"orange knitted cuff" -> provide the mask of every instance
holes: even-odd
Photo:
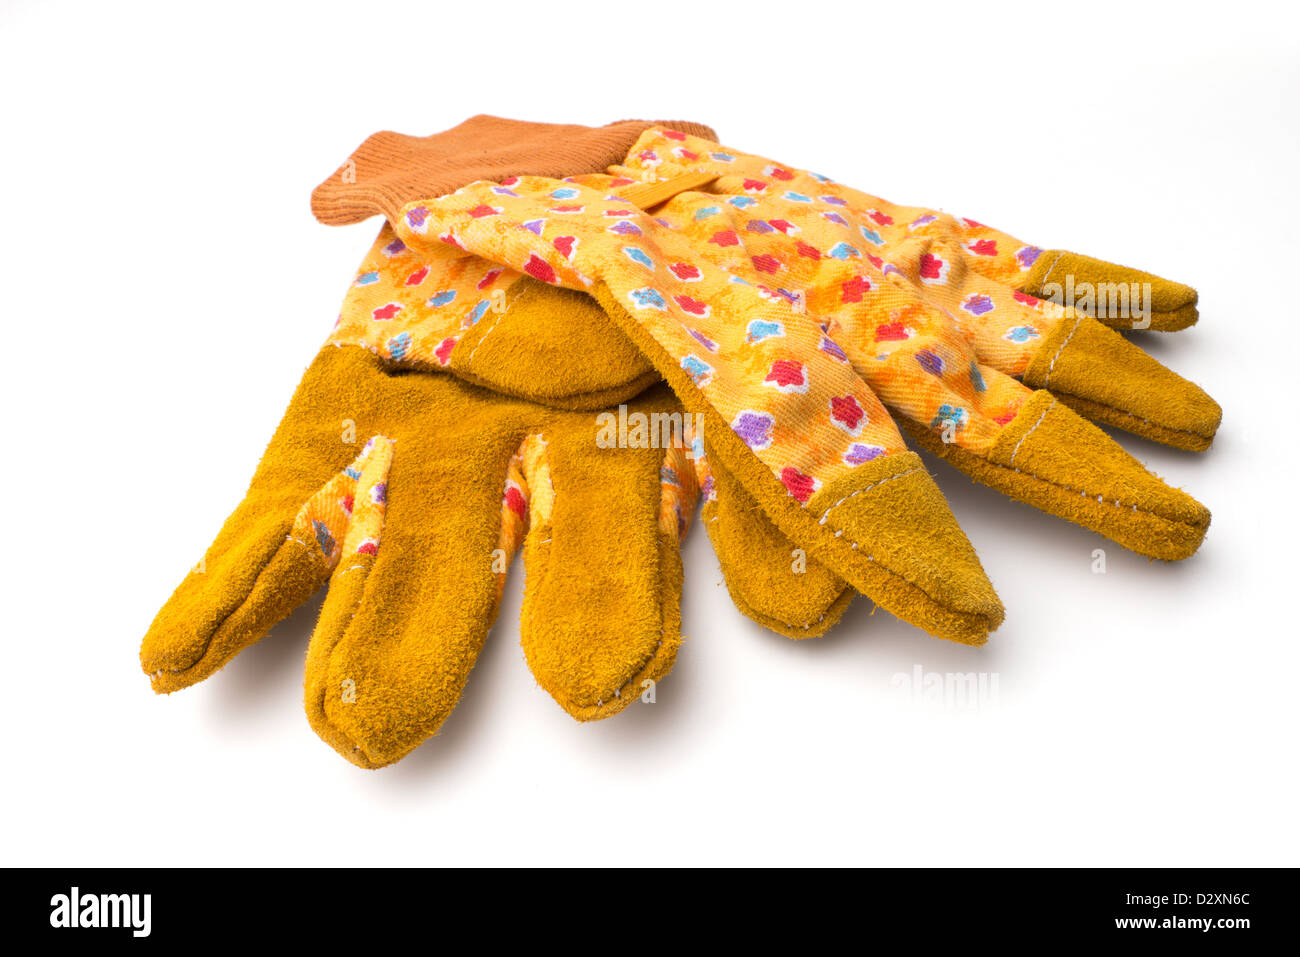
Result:
[[[421,138],[385,131],[370,135],[336,171],[313,191],[311,203],[314,216],[325,225],[347,225],[380,214],[395,220],[401,208],[414,200],[444,195],[477,180],[498,181],[509,176],[534,175],[556,178],[604,171],[608,166],[622,162],[641,134],[651,126],[668,125],[690,135],[716,140],[716,133],[707,126],[691,122],[625,120],[598,127],[513,120],[483,114],[470,118],[453,129]]]

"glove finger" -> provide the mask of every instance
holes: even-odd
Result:
[[[945,427],[932,428],[911,420],[902,420],[904,427],[921,447],[946,460],[971,477],[1011,497],[1088,528],[1148,557],[1168,560],[1183,559],[1196,552],[1210,524],[1210,511],[1189,495],[1164,483],[1106,434],[1044,389],[1032,392],[1004,376],[1006,386],[1022,389],[1026,398],[1015,416],[1002,428],[993,444],[975,448],[958,441],[945,441]],[[996,370],[985,368],[981,372],[990,383],[1002,376]]]
[[[917,278],[910,288],[925,301],[940,308],[969,339],[980,362],[1022,379],[1026,385],[1049,389],[1064,402],[1090,418],[1178,448],[1202,450],[1210,445],[1221,419],[1221,409],[1202,389],[1171,371],[1098,319],[999,284],[967,268],[978,257],[964,256],[955,246],[922,238],[903,246],[898,258],[909,275]],[[938,276],[927,280],[926,270]]]
[[[967,266],[985,278],[1039,298],[1052,300],[1064,306],[1080,306],[1086,301],[1097,304],[1095,316],[1114,328],[1177,331],[1197,322],[1197,293],[1193,288],[1138,270],[1058,249],[1048,250],[1026,243],[975,220],[932,213],[925,218],[935,224],[932,233],[950,227],[965,251]]]
[[[397,435],[385,491],[382,539],[372,548],[348,553],[336,571],[308,650],[304,702],[313,729],[329,744],[360,767],[378,767],[397,761],[434,733],[457,703],[496,613],[499,595],[498,574],[508,564],[513,546],[511,524],[502,518],[523,511],[519,487],[509,485],[511,457],[530,428],[528,417],[535,407],[490,394],[446,376],[409,375],[392,377],[401,387],[391,404],[403,427]]]
[[[371,412],[377,395],[373,379],[346,376],[340,350],[322,350],[305,374],[254,475],[245,498],[228,519],[199,566],[192,570],[159,612],[142,641],[141,664],[157,692],[172,692],[208,677],[309,598],[328,577],[337,559],[336,543],[348,518],[340,504],[347,496],[354,479],[343,471],[360,453],[355,437],[378,422]]]
[[[614,413],[562,415],[544,435],[530,437],[524,448],[524,471],[530,491],[530,526],[524,549],[526,580],[520,634],[525,655],[538,682],[571,715],[580,721],[605,718],[623,709],[670,670],[680,643],[680,596],[683,575],[678,543],[695,509],[695,476],[685,457],[682,411],[666,388],[660,386]],[[618,435],[617,418],[628,423],[623,436]],[[650,427],[638,433],[642,415]]]
[[[1201,452],[1210,446],[1223,416],[1220,406],[1200,387],[1173,372],[1111,328],[1086,315],[1066,316],[1045,338],[1023,375],[1024,384],[1050,390],[1058,399],[1089,418],[1177,448]]]
[[[861,327],[871,341],[855,341],[851,347],[863,372],[918,445],[946,459],[966,473],[1012,497],[1092,529],[1142,554],[1164,559],[1185,558],[1197,549],[1209,522],[1209,511],[1185,493],[1166,486],[1108,436],[1045,391],[1034,392],[1001,370],[979,363],[975,344],[946,313],[917,298],[911,286],[892,276],[870,305],[890,322],[865,321]]]
[[[821,636],[840,620],[856,592],[843,580],[793,542],[777,528],[755,500],[725,467],[707,454],[708,442],[698,442],[695,463],[704,502],[701,518],[717,555],[729,594],[739,610],[758,624],[785,636],[798,639]]]
[[[1022,292],[1078,309],[1093,312],[1101,322],[1115,329],[1150,329],[1156,331],[1177,331],[1195,324],[1198,318],[1196,289],[1141,270],[1062,250],[1046,250],[1036,257],[1033,265],[1016,286]],[[1124,303],[1125,308],[1106,308],[1106,304]],[[1097,305],[1084,307],[1082,300],[1089,298]],[[1143,308],[1133,305],[1140,302]]]

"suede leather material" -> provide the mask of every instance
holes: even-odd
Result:
[[[1065,283],[1065,276],[1073,276],[1075,283],[1087,283],[1095,287],[1111,284],[1150,284],[1151,294],[1150,329],[1154,331],[1177,331],[1194,325],[1198,319],[1196,290],[1184,284],[1164,279],[1151,273],[1064,250],[1047,250],[1040,254],[1019,287],[1024,292],[1044,299],[1044,286],[1049,283]],[[1132,317],[1098,317],[1106,324],[1117,329],[1134,329]]]
[[[509,308],[478,323],[467,332],[450,355],[449,367],[463,378],[474,378],[505,394],[524,397],[559,408],[588,408],[623,402],[644,389],[647,380],[662,381],[651,364],[590,295],[543,284],[525,276],[511,286],[505,296]],[[715,462],[714,476],[718,502],[705,506],[704,519],[732,599],[740,611],[763,626],[784,635],[799,638],[821,635],[839,620],[854,596],[847,584],[811,557],[803,574],[792,573],[794,544],[777,528],[739,482]]]
[[[846,583],[817,560],[804,554],[799,562],[795,545],[775,526],[748,492],[709,452],[716,499],[705,502],[701,517],[723,571],[725,583],[733,602],[748,617],[775,632],[796,639],[820,636],[838,622],[856,594]],[[708,433],[704,444],[712,447]]]
[[[1087,417],[1178,448],[1200,451],[1209,447],[1222,419],[1222,409],[1202,388],[1176,374],[1115,331],[1090,316],[1067,314],[1044,342],[1043,347],[1023,375],[1023,383],[1032,387],[1050,389],[1054,395]]]
[[[816,518],[819,535],[817,556],[879,605],[935,635],[969,645],[982,645],[1002,620],[1005,612],[972,547],[918,455],[910,452],[869,461],[839,483],[829,484],[809,500],[806,515]]]
[[[590,428],[551,432],[546,448],[555,495],[554,508],[547,524],[533,523],[524,544],[525,590],[521,629],[524,653],[540,683],[573,716],[583,720],[607,716],[638,697],[643,680],[656,681],[669,671],[679,644],[682,568],[677,539],[667,540],[659,528],[661,449],[602,449],[596,445],[594,419]],[[661,385],[629,403],[628,414],[680,411],[670,391]],[[611,583],[610,572],[616,570],[617,580]]]
[[[1210,511],[1190,496],[1163,483],[1096,426],[1079,416],[1049,392],[1037,390],[985,459],[973,455],[952,444],[943,443],[934,432],[908,421],[902,423],[917,444],[949,462],[968,475],[1016,499],[1090,529],[1148,557],[1169,560],[1186,558],[1196,550],[1209,527]]]
[[[466,331],[450,354],[448,366],[459,377],[502,393],[558,408],[598,410],[625,402],[661,381],[658,373],[594,302],[582,292],[547,286],[525,276],[506,289],[502,312],[492,313]]]
[[[353,418],[363,429],[362,410],[373,425],[378,423],[374,396],[366,391],[370,380],[347,376],[330,379],[337,357],[323,352],[308,370],[255,473],[246,494],[206,552],[201,567],[191,571],[157,615],[142,644],[141,661],[146,673],[161,672],[153,680],[155,691],[170,692],[206,678],[308,598],[328,579],[329,569],[317,553],[288,537],[299,508],[326,482],[352,461],[360,446],[341,442],[345,418]]]
[[[327,578],[327,566],[308,546],[286,538],[301,504],[354,459],[359,446],[343,441],[344,422],[353,421],[358,439],[379,434],[394,441],[382,538],[374,554],[345,554],[330,578],[330,588],[308,654],[304,693],[308,716],[319,735],[359,766],[378,767],[399,759],[436,731],[457,702],[498,607],[494,563],[501,533],[502,495],[508,463],[528,434],[544,434],[560,451],[553,466],[555,501],[548,533],[565,553],[533,554],[524,638],[536,676],[563,707],[584,720],[612,714],[637,698],[622,689],[668,670],[678,642],[680,566],[650,511],[659,505],[658,479],[663,450],[595,449],[596,418],[591,413],[558,411],[491,393],[448,376],[394,371],[365,349],[327,346],[308,369],[242,501],[206,555],[204,570],[190,574],[158,615],[141,645],[141,663],[158,691],[176,690],[211,674],[300,604]],[[676,410],[672,397],[659,390],[637,400],[639,407]],[[561,620],[551,616],[574,589],[589,600],[571,603]]]

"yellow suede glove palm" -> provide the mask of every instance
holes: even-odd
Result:
[[[669,670],[680,642],[680,540],[694,511],[697,489],[687,440],[678,432],[669,443],[614,444],[598,442],[601,419],[593,412],[551,408],[470,385],[451,375],[413,372],[360,347],[326,344],[307,371],[241,502],[207,552],[160,612],[142,642],[141,661],[157,692],[177,691],[212,674],[328,582],[328,594],[307,655],[306,706],[313,728],[354,763],[371,768],[395,761],[435,732],[457,701],[496,612],[507,567],[522,542],[527,579],[521,626],[524,651],[537,680],[574,718],[596,719],[618,712]],[[680,407],[668,389],[657,385],[626,401],[624,414],[685,426]],[[579,394],[597,394],[603,386],[597,373],[569,382]],[[568,321],[560,300],[552,326]]]

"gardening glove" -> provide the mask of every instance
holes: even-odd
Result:
[[[821,354],[848,360],[901,415],[910,430],[973,476],[1156,558],[1190,555],[1203,536],[1210,515],[1199,503],[1163,484],[1102,433],[1045,391],[1035,394],[1014,378],[1053,380],[1073,404],[1091,403],[1119,423],[1141,418],[1148,433],[1199,446],[1209,443],[1220,411],[1200,390],[1164,369],[1082,310],[1049,308],[1034,297],[932,252],[947,247],[928,234],[888,245],[878,229],[896,217],[827,182],[672,131],[648,130],[624,168],[562,182],[532,177],[472,185],[448,197],[408,205],[397,225],[398,235],[433,258],[473,253],[550,283],[588,290],[669,380],[690,408],[707,408],[756,454],[800,504],[842,479],[833,457],[798,440],[772,453],[779,415],[763,407],[772,392],[804,395],[836,378]],[[870,439],[840,453],[841,463],[898,462],[882,411],[851,391],[800,407],[776,399],[783,421],[811,437],[828,416],[833,424],[877,425]],[[618,190],[641,179],[668,184],[685,179],[702,188],[671,194],[653,218],[640,214]],[[1152,277],[1157,324],[1166,328],[1189,321],[1195,294]],[[791,538],[799,542],[799,513],[776,505],[769,480],[761,503]],[[892,600],[917,622],[940,633],[933,603],[900,601]],[[794,325],[826,333],[816,346],[789,342]],[[1066,375],[1059,355],[1082,356],[1085,375]],[[1142,388],[1153,385],[1174,403],[1143,405]],[[920,213],[910,221],[914,231],[943,223],[938,214]],[[770,277],[784,269],[801,282],[773,288]],[[746,246],[751,232],[787,255]],[[849,556],[818,551],[829,566],[853,564]],[[728,456],[744,471],[744,454],[724,436]],[[1116,267],[1090,266],[1097,276],[1125,277]],[[857,567],[855,586],[881,589]],[[969,619],[947,634],[962,641],[980,637],[960,631]],[[781,345],[764,353],[753,346],[771,338]],[[1028,262],[1034,253],[1019,246],[1017,262]],[[1053,351],[1024,347],[1043,338]],[[861,251],[854,241],[890,256]],[[873,542],[854,535],[849,545]]]
[[[1175,330],[1196,322],[1196,291],[1157,276],[1060,250],[1043,251],[976,222],[920,208],[897,206],[826,180],[680,133],[651,130],[612,175],[662,179],[706,172],[717,175],[704,192],[681,194],[660,210],[716,266],[747,277],[824,327],[918,443],[983,483],[1079,524],[1152,558],[1181,559],[1196,551],[1210,522],[1210,512],[1185,493],[1168,487],[1083,416],[1185,450],[1207,449],[1220,423],[1221,409],[1202,389],[1172,372],[1113,330],[1122,328]]]
[[[450,130],[421,138],[385,132],[374,134],[312,192],[312,210],[320,222],[335,225],[353,223],[378,214],[394,220],[407,201],[451,191],[479,179],[499,179],[521,174],[560,175],[598,172],[623,159],[639,137],[652,123],[628,120],[598,128],[527,122],[479,115]],[[449,343],[445,368],[471,382],[559,408],[598,409],[636,395],[661,378],[650,363],[635,350],[594,301],[523,277],[518,290],[495,286],[493,302],[511,302],[511,310],[490,312],[492,335],[481,344],[471,335],[462,347]],[[701,441],[693,458],[704,503],[702,519],[718,556],[726,585],[737,607],[761,625],[794,638],[818,636],[838,621],[854,596],[854,590],[787,539],[723,467],[710,468]],[[416,267],[402,268],[410,257],[385,254],[392,236],[376,244],[362,271],[379,306],[390,300],[405,302],[409,316],[425,305],[416,295],[424,284],[404,285]],[[581,326],[588,342],[606,341],[607,347],[575,354],[569,329]],[[672,128],[714,139],[713,130],[695,123],[672,123]],[[595,391],[583,395],[570,392],[579,380]],[[562,311],[549,302],[557,297],[567,303]]]
[[[663,380],[590,296],[508,273],[484,260],[427,260],[400,240],[386,224],[362,264],[350,296],[346,320],[341,320],[331,341],[340,346],[361,346],[408,368],[444,372],[504,394],[559,409],[597,411],[618,406]],[[695,436],[690,457],[704,501],[703,519],[719,558],[729,593],[742,612],[766,627],[795,639],[820,635],[837,622],[855,595],[852,588],[782,534],[726,467],[708,458],[706,436]]]
[[[664,442],[620,447],[598,441],[603,418],[590,412],[554,409],[473,386],[445,373],[423,373],[361,347],[330,343],[323,348],[307,371],[251,482],[250,489],[207,552],[159,613],[143,642],[140,658],[156,692],[176,691],[212,674],[328,582],[329,590],[307,652],[305,700],[310,722],[322,738],[359,766],[377,767],[399,759],[436,730],[457,701],[496,613],[506,569],[522,539],[527,582],[520,627],[525,655],[538,682],[576,719],[596,719],[618,712],[670,669],[679,641],[680,539],[695,508],[696,485],[680,406],[667,388],[657,386],[624,403],[623,418],[667,422]],[[359,296],[350,295],[340,321],[346,324]],[[600,385],[575,381],[576,391],[594,391]],[[402,318],[387,323],[399,340]]]
[[[703,417],[702,443],[715,475],[733,480],[788,543],[879,604],[935,634],[978,645],[1001,619],[1003,610],[972,549],[917,456],[908,451],[888,415],[833,341],[807,321],[789,322],[787,304],[764,300],[757,289],[690,266],[688,246],[667,262],[683,292],[674,305],[693,315],[691,326],[662,323],[654,331],[672,340],[663,346],[627,316],[621,301],[668,317],[664,295],[611,269],[610,289],[572,274],[570,288],[586,289],[690,409]],[[525,252],[515,270],[509,252],[498,261],[460,249],[450,234],[431,234],[429,212],[416,204],[399,219],[392,242],[378,252],[402,254],[407,278],[387,277],[381,264],[363,273],[358,282],[373,290],[367,309],[353,309],[337,331],[337,342],[360,345],[417,366],[454,365],[459,354],[471,365],[477,349],[491,341],[498,321],[491,318],[496,289],[511,289],[522,274],[547,285],[562,285],[558,272],[541,257]],[[569,203],[571,187],[564,185],[552,200],[555,214],[584,232],[547,237],[546,248],[579,265],[589,250],[599,267],[604,236],[613,244],[614,266],[626,261],[640,268],[647,255],[635,243],[646,229],[668,232],[637,209],[635,202],[652,204],[645,191],[600,201],[592,217],[583,216],[586,207]],[[511,222],[490,206],[474,205],[469,221],[501,223],[504,236],[538,237],[545,219]],[[726,322],[727,312],[685,292],[706,280],[728,297],[744,321]],[[575,342],[569,362],[600,363],[600,353]],[[386,323],[402,315],[415,315],[411,325],[395,338]],[[716,368],[704,368],[695,352],[718,356]],[[513,192],[509,181],[489,188],[508,198]],[[807,375],[799,383],[780,376],[799,369]],[[501,313],[508,316],[521,306],[508,302]],[[458,201],[464,190],[432,205]]]

